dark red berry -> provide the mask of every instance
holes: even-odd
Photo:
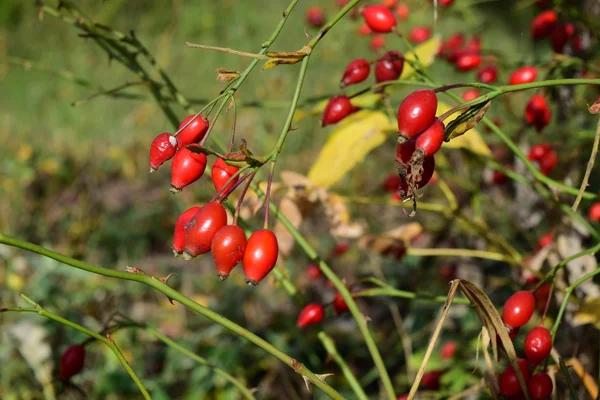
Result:
[[[382,188],[387,191],[397,191],[398,188],[401,182],[401,177],[397,174],[389,174],[385,179],[382,185]]]
[[[551,44],[554,51],[558,53],[562,53],[565,47],[569,40],[574,36],[575,32],[575,26],[569,22],[565,24],[558,24],[552,32],[551,37]]]
[[[482,58],[479,54],[471,52],[465,52],[459,56],[455,62],[457,69],[461,71],[469,71],[478,68],[482,62]]]
[[[212,241],[215,235],[221,228],[227,224],[227,215],[223,206],[217,202],[209,202],[198,210],[194,216],[185,227],[185,239],[184,252],[190,257],[195,257],[210,251]]]
[[[61,380],[69,380],[73,376],[81,372],[83,368],[85,360],[85,349],[83,345],[72,345],[64,352],[60,359],[59,364],[59,376]]]
[[[510,339],[513,340],[518,336],[520,329],[520,327],[516,328],[513,328],[509,330],[508,334]]]
[[[341,242],[336,244],[333,250],[332,255],[335,257],[339,257],[346,253],[349,250],[350,246],[348,242]]]
[[[464,51],[477,54],[481,52],[482,46],[481,41],[481,37],[479,36],[473,36],[472,38],[467,41],[464,47]]]
[[[223,159],[217,158],[211,172],[212,178],[212,182],[214,186],[217,193],[223,192],[227,192],[238,180],[239,176],[232,180],[227,187],[223,189],[228,180],[238,171],[237,167],[228,165]]]
[[[508,179],[508,178],[504,173],[494,170],[496,171],[493,171],[492,179],[492,183],[496,185],[499,185],[505,183]]]
[[[346,117],[354,111],[355,111],[355,107],[351,104],[350,99],[346,96],[342,95],[338,95],[330,99],[324,110],[322,117],[322,126],[325,126],[337,123]]]
[[[520,327],[526,324],[532,316],[535,305],[535,298],[529,291],[521,291],[512,295],[505,303],[502,314],[502,318],[506,325],[512,328]]]
[[[364,59],[358,59],[351,62],[346,68],[341,81],[340,86],[343,87],[362,82],[367,78],[370,72],[370,65],[368,61]]]
[[[236,225],[225,225],[218,230],[214,236],[211,243],[211,253],[215,263],[218,277],[220,281],[227,279],[232,269],[242,260],[246,246],[246,237],[243,229]]]
[[[176,154],[171,165],[171,184],[173,193],[181,190],[185,187],[199,179],[203,174],[206,168],[207,158],[205,154],[201,153],[195,153],[187,148],[183,147]]]
[[[556,166],[558,162],[558,156],[556,152],[552,148],[549,144],[535,144],[530,150],[528,154],[528,159],[539,164],[540,170],[544,175],[548,175]]]
[[[246,282],[252,285],[256,285],[267,276],[270,271],[274,268],[278,257],[278,244],[276,236],[271,230],[266,229],[262,229],[253,233],[248,240],[242,261],[242,265],[246,276]]]
[[[596,222],[594,223],[600,222],[600,202],[596,202],[589,208],[588,213],[588,217],[591,222]]]
[[[195,206],[188,209],[181,214],[178,218],[176,222],[174,230],[173,243],[172,248],[175,254],[182,254],[185,244],[185,227],[191,220],[200,208],[199,206]]]
[[[536,365],[540,363],[550,354],[552,347],[552,340],[549,330],[543,327],[539,326],[530,330],[525,339],[524,346],[525,357],[529,363]]]
[[[549,153],[553,150],[550,144],[544,143],[540,143],[542,144],[536,144],[532,146],[528,154],[528,159],[532,161],[539,161]]]
[[[524,66],[519,68],[512,73],[509,80],[509,84],[512,85],[523,84],[532,82],[536,80],[538,72],[537,68],[530,66]]]
[[[437,98],[434,91],[427,89],[422,89],[413,92],[407,96],[399,106],[398,115],[399,142],[407,140],[419,134],[429,127],[433,123],[437,107]]]
[[[531,378],[528,385],[528,391],[530,396],[532,400],[549,400],[553,390],[553,384],[552,380],[548,374],[544,372],[539,372],[534,375]]]
[[[375,69],[375,78],[377,83],[382,82],[395,80],[399,78],[402,73],[404,64],[404,59],[403,55],[399,52],[395,51],[389,51],[376,62]]]
[[[497,78],[498,72],[497,66],[493,65],[489,65],[480,70],[477,74],[477,80],[480,82],[487,84],[491,84],[495,82],[496,82]]]
[[[322,276],[322,272],[317,264],[310,264],[307,269],[306,273],[308,277],[312,280],[316,280],[320,278]]]
[[[409,33],[408,37],[411,42],[417,44],[422,43],[429,39],[431,36],[431,28],[426,26],[415,26],[417,27],[413,27]]]
[[[362,8],[361,13],[366,23],[373,32],[384,33],[391,32],[396,25],[396,21],[391,11],[386,7],[382,5],[370,5]]]
[[[465,90],[462,95],[463,100],[466,102],[473,100],[478,97],[479,97],[480,93],[479,92],[476,88],[468,88],[470,89]]]
[[[430,371],[424,374],[421,381],[421,386],[428,390],[436,391],[440,389],[440,379],[442,375],[443,375],[445,371],[439,370],[433,370],[435,371]]]
[[[297,322],[297,326],[301,328],[308,326],[308,325],[317,324],[323,320],[325,313],[323,306],[320,304],[314,303],[310,303],[303,308],[298,317]]]
[[[441,44],[438,54],[443,57],[448,58],[453,53],[461,49],[463,45],[464,41],[464,35],[461,33],[455,33],[447,40]]]
[[[550,123],[551,118],[552,114],[550,109],[546,100],[543,96],[539,95],[535,95],[531,97],[526,106],[525,112],[525,116],[526,122],[530,125],[534,126],[539,133],[542,129]]]
[[[551,34],[557,23],[558,19],[557,13],[553,10],[548,10],[542,12],[535,17],[532,22],[531,29],[531,34],[533,39],[539,39],[547,37]]]
[[[343,298],[339,292],[337,292],[334,297],[333,306],[334,311],[336,315],[340,315],[349,311],[349,308],[346,302]]]
[[[314,6],[309,8],[306,12],[306,20],[309,25],[314,28],[320,28],[325,24],[326,20],[324,12],[322,8],[318,6]]]
[[[440,149],[444,139],[445,125],[437,118],[435,118],[432,124],[424,131],[416,137],[415,146],[417,152],[420,152],[420,157],[428,157],[433,155]],[[413,154],[413,160],[416,158]]]
[[[500,391],[503,395],[511,397],[513,396],[517,396],[522,393],[517,377],[512,365],[509,365],[504,371],[501,375],[499,379],[499,385]],[[526,384],[530,381],[530,373],[528,369],[527,362],[523,359],[519,359],[518,363]]]
[[[200,115],[193,120],[189,125],[185,126],[196,115],[191,115],[186,117],[179,126],[180,131],[177,137],[179,141],[179,146],[183,147],[189,144],[200,142],[204,137],[209,127],[209,123],[207,119]]]
[[[161,133],[152,141],[150,148],[150,172],[157,170],[163,163],[172,158],[175,154],[179,145],[177,138],[169,133]]]

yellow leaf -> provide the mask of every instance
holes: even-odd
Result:
[[[574,315],[574,322],[579,325],[587,324],[589,323],[595,325],[596,328],[600,329],[600,298],[596,297],[595,298],[589,297],[585,299],[584,303],[579,306],[579,308]]]
[[[316,185],[326,187],[333,185],[343,178],[345,174],[362,161],[369,152],[383,143],[386,138],[386,131],[395,129],[395,123],[390,122],[383,112],[377,111],[361,110],[344,119],[333,131],[308,174],[309,179]]]
[[[426,67],[432,64],[439,49],[441,44],[441,37],[437,35],[414,48],[414,52],[409,52],[404,54],[405,59],[411,61],[415,61],[417,56],[422,64]],[[402,73],[399,79],[405,79],[412,75],[415,69],[407,62],[405,62]]]
[[[477,129],[471,129],[463,135],[455,138],[446,143],[443,144],[442,148],[448,148],[453,149],[460,148],[465,148],[477,154],[485,156],[491,156],[492,153],[480,134]],[[445,103],[438,101],[437,116],[441,115],[452,108],[452,107]]]

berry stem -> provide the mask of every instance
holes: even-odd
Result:
[[[468,87],[480,88],[485,89],[492,91],[497,91],[499,87],[495,86],[486,84],[479,82],[475,82],[471,83],[459,83],[441,86],[432,90],[436,93],[445,92],[445,91],[457,88]]]
[[[212,201],[217,201],[221,202],[225,200],[248,176],[249,174],[246,175],[237,181],[230,187],[228,187],[233,180],[244,172],[252,166],[246,165],[235,172],[225,183],[222,187],[220,191],[215,194],[211,200]],[[228,190],[224,191],[225,187]]]
[[[275,163],[276,158],[274,158],[271,163],[268,178],[266,190],[265,205],[265,211],[263,228],[268,229],[269,218],[269,214],[270,206],[269,208],[270,201],[270,197],[272,181],[274,171],[276,163],[276,161]]]
[[[550,288],[544,309],[541,320],[541,325],[543,326],[547,313],[548,310],[552,299],[552,295],[555,288],[555,282],[553,281]]]
[[[598,152],[598,150],[600,139],[600,120],[599,118],[597,125],[593,144],[592,149],[585,173],[578,193],[576,199],[573,204],[571,208],[572,212],[576,212],[581,201],[586,188],[587,188],[592,169],[593,169]]]
[[[251,177],[244,187],[241,193],[237,203],[234,215],[233,224],[237,226],[237,223],[243,201],[250,185],[251,185],[253,179],[256,173],[257,169],[255,169],[250,173]]]
[[[61,324],[77,330],[103,343],[109,347],[135,383],[145,399],[151,399],[151,397],[147,390],[139,378],[133,370],[113,340],[88,329],[85,327],[63,318],[46,310],[37,303],[32,300],[24,294],[20,292],[20,296],[26,301],[34,307],[28,308],[16,307],[0,309],[1,312],[5,311],[24,312],[31,312],[36,313],[44,317],[55,321]]]

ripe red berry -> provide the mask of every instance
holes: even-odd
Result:
[[[530,150],[528,154],[528,159],[535,162],[539,165],[541,171],[544,175],[548,175],[556,166],[558,162],[558,154],[552,148],[549,144],[535,144]]]
[[[61,380],[69,380],[73,376],[81,372],[83,368],[85,360],[85,349],[83,345],[72,345],[64,352],[60,359],[59,364],[59,375]]]
[[[362,23],[359,27],[357,31],[358,35],[361,36],[367,36],[371,34],[372,32],[368,25],[366,23]]]
[[[442,375],[443,375],[445,371],[439,370],[433,370],[435,371],[430,371],[424,374],[421,381],[421,386],[428,390],[436,391],[440,389],[440,379]]]
[[[402,2],[396,7],[396,16],[401,20],[407,20],[410,14],[410,10],[407,4]]]
[[[351,62],[346,68],[341,81],[340,86],[343,87],[354,84],[362,82],[367,78],[370,72],[370,65],[368,61],[364,59],[358,59]]]
[[[530,330],[525,339],[524,346],[525,357],[529,363],[536,365],[540,363],[550,354],[552,347],[552,340],[549,330],[543,327],[539,326]]]
[[[337,292],[334,297],[333,306],[334,311],[336,315],[340,315],[349,311],[349,308],[345,300],[344,300],[339,292]]]
[[[600,222],[600,202],[596,202],[589,208],[588,213],[589,220],[592,222]]]
[[[385,43],[385,38],[384,36],[380,34],[376,34],[375,36],[374,34],[371,40],[370,47],[372,51],[376,51],[383,47]]]
[[[478,97],[479,97],[480,93],[479,92],[476,88],[468,88],[470,89],[465,90],[462,95],[463,100],[466,102],[473,100]]]
[[[552,380],[548,374],[544,372],[539,372],[532,376],[530,381],[528,385],[528,391],[530,396],[532,400],[549,400],[553,390],[553,384]]]
[[[375,78],[377,83],[382,82],[395,80],[399,78],[403,70],[404,62],[404,57],[400,52],[396,51],[389,51],[382,56],[376,63],[375,68]]]
[[[538,72],[537,68],[530,66],[524,66],[519,68],[512,73],[509,80],[509,84],[512,85],[523,84],[532,82],[536,80]]]
[[[502,314],[502,318],[506,325],[512,328],[520,327],[526,324],[532,316],[535,305],[535,298],[529,291],[519,291],[511,296],[504,305]]]
[[[152,141],[150,148],[150,172],[157,170],[163,163],[172,158],[175,154],[179,145],[177,138],[169,133],[161,133]]]
[[[432,124],[424,131],[416,137],[415,146],[416,150],[415,151],[420,153],[418,157],[428,157],[433,155],[440,149],[444,139],[445,125],[437,118],[435,118]],[[413,154],[413,160],[416,158]]]
[[[396,21],[392,13],[389,9],[382,5],[370,5],[362,8],[361,13],[366,23],[373,32],[384,33],[391,32],[396,25]]]
[[[554,232],[549,232],[538,239],[538,249],[540,249],[544,248],[548,246],[553,242],[554,238]]]
[[[179,141],[179,146],[183,147],[189,144],[200,142],[204,137],[209,127],[209,123],[207,119],[200,115],[196,118],[188,125],[185,125],[196,115],[190,115],[185,118],[179,126],[180,131],[177,137]]]
[[[315,280],[319,279],[322,275],[322,273],[318,265],[313,263],[308,266],[306,273],[311,280]]]
[[[469,71],[478,68],[482,62],[482,58],[479,54],[471,52],[463,52],[456,60],[455,64],[458,70],[463,71]]]
[[[228,165],[223,159],[217,158],[211,172],[212,178],[212,182],[214,186],[217,193],[221,192],[226,192],[230,188],[238,181],[239,176],[232,180],[226,188],[223,188],[229,179],[238,171],[237,167]]]
[[[211,248],[212,241],[215,235],[221,228],[227,224],[227,215],[223,206],[217,202],[209,202],[198,210],[197,212],[185,227],[185,240],[184,251],[188,256],[195,257],[201,254],[207,253]]]
[[[431,36],[431,28],[426,26],[415,26],[417,27],[413,27],[409,33],[408,37],[411,42],[417,44],[422,43],[429,39]]]
[[[558,24],[552,32],[551,37],[551,44],[554,51],[558,53],[562,53],[565,47],[569,40],[574,36],[575,32],[575,26],[571,23],[564,24]]]
[[[538,161],[545,157],[548,153],[552,151],[552,148],[550,144],[544,143],[540,143],[542,144],[536,144],[532,146],[528,154],[528,159],[532,161]]]
[[[477,36],[474,36],[466,42],[464,49],[466,52],[475,53],[480,53],[482,48],[481,39],[481,37],[476,35]]]
[[[413,92],[407,96],[399,106],[398,115],[399,142],[405,141],[419,134],[429,127],[433,123],[437,107],[437,98],[434,91],[427,89],[422,89]]]
[[[301,328],[309,325],[316,324],[322,321],[324,317],[325,313],[323,306],[320,304],[314,303],[310,303],[303,308],[298,317],[297,322],[297,326]]]
[[[242,265],[246,276],[246,283],[253,285],[257,285],[275,266],[278,256],[278,244],[276,236],[271,230],[266,229],[262,229],[253,233],[248,240],[242,261]]]
[[[220,281],[227,279],[232,269],[242,260],[246,246],[246,237],[243,229],[236,225],[225,225],[218,230],[214,236],[211,243],[211,253],[215,263],[218,277]]]
[[[535,17],[532,22],[531,29],[531,34],[533,39],[539,39],[547,37],[551,34],[557,23],[558,19],[557,13],[553,10],[548,10],[542,12]]]
[[[508,179],[508,178],[504,173],[494,170],[496,171],[493,171],[492,179],[492,183],[496,185],[499,185],[505,183]]]
[[[322,126],[325,126],[337,123],[352,113],[355,109],[350,100],[347,96],[342,95],[338,95],[330,99],[324,110],[322,117]]]
[[[199,206],[193,206],[182,213],[178,218],[176,222],[174,230],[173,243],[172,248],[175,254],[182,254],[185,244],[185,227],[191,220],[200,208]]]
[[[504,395],[510,397],[517,396],[522,393],[517,377],[512,365],[509,365],[500,376],[499,381],[500,392]],[[530,381],[530,373],[526,361],[523,359],[519,359],[518,363],[526,384]]]
[[[206,168],[207,158],[205,154],[201,153],[195,153],[187,148],[183,147],[176,154],[171,165],[171,181],[172,191],[175,193],[182,190],[185,187],[199,179],[203,174]]]
[[[477,80],[480,82],[487,84],[491,84],[497,81],[498,70],[496,65],[489,65],[480,70],[477,74]]]
[[[389,174],[385,179],[382,185],[382,188],[387,191],[397,191],[398,188],[401,182],[401,177],[397,174]]]
[[[456,353],[458,347],[456,342],[454,341],[447,341],[442,347],[440,351],[440,354],[441,358],[445,360],[452,359]]]
[[[322,8],[318,6],[314,6],[307,9],[306,14],[306,20],[309,25],[314,28],[320,28],[325,24],[326,20],[324,12]]]
[[[455,52],[460,49],[463,45],[464,41],[464,35],[461,33],[454,33],[447,41],[443,42],[439,49],[439,55],[443,57],[449,57],[451,53]]]
[[[551,111],[546,100],[543,96],[539,95],[533,95],[528,102],[526,106],[525,112],[525,116],[526,122],[530,125],[534,126],[539,133],[544,127],[548,125],[551,119],[552,115]]]

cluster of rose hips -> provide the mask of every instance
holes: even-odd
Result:
[[[255,285],[263,279],[275,266],[278,255],[278,243],[275,235],[269,228],[256,231],[247,239],[244,231],[236,224],[227,224],[227,213],[221,203],[234,188],[239,179],[237,167],[229,165],[221,158],[217,158],[212,169],[212,182],[218,195],[215,199],[202,206],[195,206],[188,209],[179,216],[175,225],[172,249],[176,255],[183,255],[186,260],[210,252],[214,260],[219,280],[225,280],[233,268],[241,261],[248,283]],[[200,115],[190,115],[180,125],[177,134],[162,133],[155,138],[150,147],[150,163],[151,171],[158,169],[162,164],[172,158],[171,171],[171,191],[175,193],[199,179],[204,173],[207,162],[207,156],[200,152],[194,152],[189,148],[199,147],[209,128],[209,121]],[[236,154],[232,153],[226,156],[234,158]]]
[[[553,388],[552,380],[546,372],[539,372],[531,377],[528,364],[536,366],[542,363],[550,354],[552,347],[552,336],[546,327],[538,326],[531,329],[525,338],[523,350],[525,355],[525,359],[519,359],[518,363],[528,388],[530,396],[535,399],[549,399]],[[521,291],[514,294],[505,302],[502,312],[502,318],[507,327],[510,328],[509,335],[512,340],[516,337],[521,327],[528,323],[535,309],[536,300],[533,294],[528,291]],[[500,393],[511,398],[522,394],[515,371],[510,365],[502,373],[499,378]]]
[[[534,40],[539,40],[549,38],[553,50],[557,53],[564,53],[568,46],[574,54],[583,52],[583,44],[581,35],[578,35],[574,24],[567,21],[561,22],[557,13],[555,10],[546,10],[539,13],[533,20],[531,26],[531,35]],[[542,8],[547,5],[541,4]]]

